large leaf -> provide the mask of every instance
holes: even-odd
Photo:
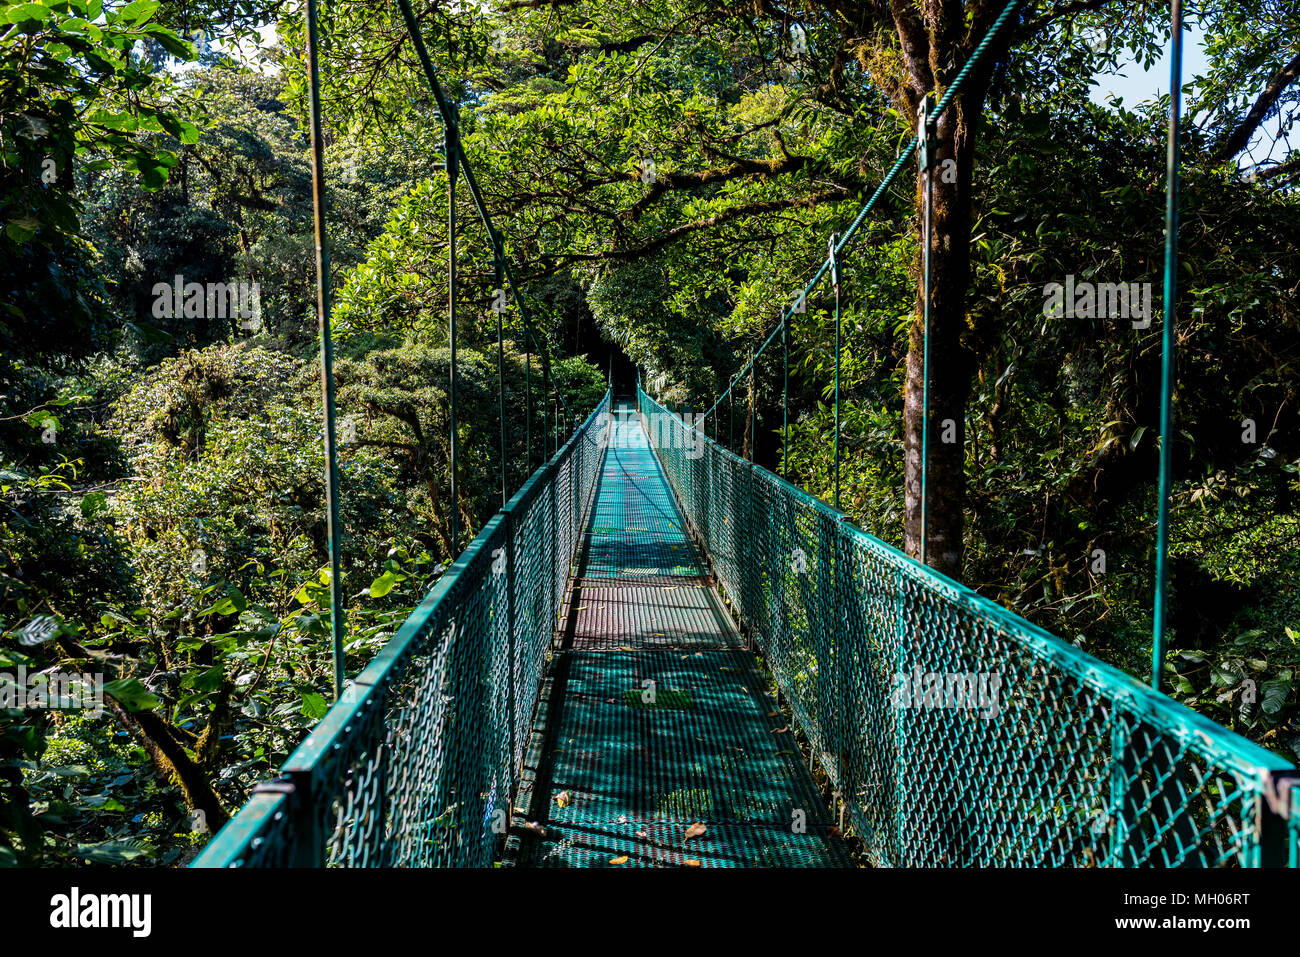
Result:
[[[148,691],[137,678],[133,678],[117,680],[104,684],[104,692],[112,697],[124,706],[129,711],[146,711],[156,709],[161,703],[159,699]]]

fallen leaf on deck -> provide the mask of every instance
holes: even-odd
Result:
[[[780,717],[781,713],[778,709],[768,713],[766,716],[770,718],[775,717]]]
[[[540,837],[546,837],[546,829],[536,822],[527,822],[523,825],[523,829],[532,833]]]
[[[688,859],[684,861],[684,865],[688,867],[701,867],[701,862],[697,859]]]
[[[571,798],[569,792],[566,790],[557,795],[554,800],[558,807],[563,808],[567,807],[571,802]]]
[[[685,833],[685,840],[689,840],[695,838],[703,836],[707,831],[706,825],[702,823],[696,822],[689,826]]]
[[[629,859],[628,855],[621,856],[610,859],[609,864],[614,865],[621,865],[627,863]]]
[[[639,840],[648,841],[650,836],[644,831],[637,831],[636,836]]]

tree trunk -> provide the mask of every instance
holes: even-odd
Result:
[[[928,467],[926,475],[926,562],[945,574],[960,580],[963,564],[966,479],[964,467],[966,412],[976,362],[966,340],[966,297],[970,274],[971,215],[975,136],[995,63],[1006,47],[1006,41],[964,79],[962,87],[939,121],[932,177],[931,279]],[[989,3],[980,8],[968,29],[962,8],[927,1],[923,14],[898,0],[892,6],[911,81],[903,94],[914,117],[922,95],[936,88],[935,76],[947,84],[991,25],[994,13]],[[904,547],[909,556],[921,557],[923,392],[925,343],[924,328],[923,249],[917,248],[918,295],[909,337],[904,404],[905,500]],[[918,229],[924,225],[925,172],[917,169],[916,202]]]
[[[966,327],[966,291],[970,276],[971,184],[974,138],[966,118],[967,98],[959,98],[944,114],[938,128],[939,141],[934,169],[931,253],[932,296],[930,318],[930,410],[929,465],[926,478],[926,561],[952,578],[960,578],[962,572],[965,489],[964,451],[966,411],[974,367],[973,359],[962,338]],[[918,291],[914,319],[910,329],[904,410],[905,485],[906,505],[904,540],[907,553],[919,559],[921,536],[921,473],[923,420],[924,290],[921,280],[923,250],[917,248]],[[925,174],[917,171],[918,223],[924,222]]]

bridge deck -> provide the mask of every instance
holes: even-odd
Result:
[[[566,598],[556,656],[548,676],[524,768],[513,833],[527,821],[541,825],[546,834],[511,838],[506,861],[522,866],[844,866],[850,862],[842,841],[832,833],[830,814],[778,710],[763,669],[742,642],[711,583],[661,469],[637,425],[608,448],[573,580]],[[702,836],[685,837],[694,823],[706,826]]]

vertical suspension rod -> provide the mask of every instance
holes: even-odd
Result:
[[[333,375],[333,353],[330,317],[330,266],[325,229],[325,204],[322,120],[318,47],[318,31],[319,21],[317,0],[307,0],[307,46],[314,226],[317,282],[317,307],[320,341],[324,434],[327,535],[331,574],[330,587],[333,672],[333,689],[335,700],[342,694],[344,679],[344,658],[343,647],[344,619],[341,573],[341,529],[339,502],[339,473],[337,460],[335,390]]]
[[[1177,268],[1179,217],[1179,181],[1180,149],[1178,137],[1181,113],[1182,47],[1182,0],[1171,0],[1171,84],[1167,147],[1164,277],[1163,288],[1163,319],[1159,480],[1151,684],[1154,690],[1160,690],[1165,655],[1167,607],[1168,552],[1173,438],[1173,392],[1175,375]]]

